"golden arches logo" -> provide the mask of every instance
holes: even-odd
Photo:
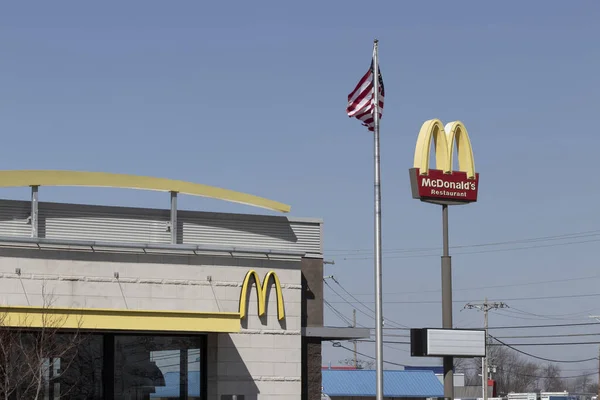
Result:
[[[269,285],[271,281],[273,281],[277,298],[277,310],[278,320],[283,320],[285,317],[285,313],[284,304],[281,286],[278,276],[274,271],[269,271],[265,276],[261,285],[259,274],[254,270],[250,270],[246,275],[243,283],[240,296],[239,309],[240,318],[242,319],[247,316],[247,306],[248,292],[251,288],[251,282],[253,279],[256,287],[258,310],[258,316],[265,316]]]
[[[449,123],[444,126],[439,119],[431,119],[422,124],[418,137],[414,157],[414,168],[419,168],[419,175],[427,175],[429,171],[429,161],[432,136],[434,141],[436,162],[436,169],[443,171],[445,173],[451,173],[453,168],[454,144],[456,143],[459,171],[465,172],[468,179],[476,179],[476,174],[472,148],[466,127],[459,121],[454,121]]]

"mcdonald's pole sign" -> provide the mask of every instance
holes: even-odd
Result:
[[[444,126],[440,120],[433,119],[425,122],[422,126],[418,136],[414,157],[414,166],[409,170],[413,197],[422,201],[436,204],[447,205],[465,204],[477,201],[479,181],[479,174],[475,172],[475,168],[472,147],[467,131],[463,124],[459,121],[450,122]],[[435,169],[429,169],[429,162],[432,137],[434,142],[435,156]],[[458,170],[453,171],[455,147],[458,159]]]

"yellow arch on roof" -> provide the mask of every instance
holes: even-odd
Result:
[[[0,187],[52,186],[69,186],[102,187],[135,189],[182,193],[189,195],[205,197],[253,206],[286,213],[292,208],[288,205],[249,194],[234,191],[206,185],[170,179],[123,174],[95,172],[52,170],[6,170],[0,172]]]

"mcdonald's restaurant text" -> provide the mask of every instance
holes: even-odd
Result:
[[[435,169],[429,169],[426,175],[421,175],[418,168],[411,170],[414,184],[413,191],[413,197],[426,201],[431,200],[439,203],[443,201],[465,203],[477,201],[479,177],[477,173],[474,179],[469,179],[466,173],[462,171],[453,171],[450,173]]]
[[[468,190],[476,190],[476,186],[475,182],[461,181],[463,182],[449,182],[442,179],[435,179],[435,180],[428,178],[423,178],[422,183],[424,187],[441,188],[449,189]]]

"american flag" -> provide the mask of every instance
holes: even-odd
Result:
[[[374,86],[373,82],[374,70],[374,64],[372,60],[369,71],[364,75],[355,88],[348,96],[348,100],[347,113],[349,117],[354,117],[360,120],[364,126],[368,127],[369,131],[374,131]],[[379,97],[379,117],[381,120],[384,104],[385,91],[381,72],[378,67]]]

